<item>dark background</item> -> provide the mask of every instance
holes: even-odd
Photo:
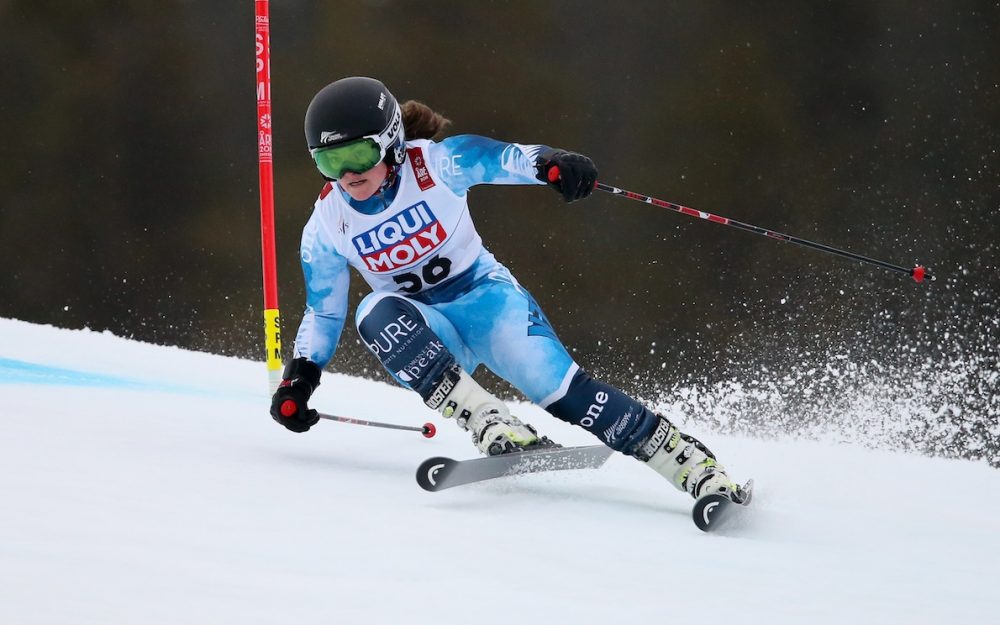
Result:
[[[469,194],[473,215],[488,248],[533,292],[568,347],[590,371],[651,401],[672,402],[723,429],[759,433],[861,432],[897,446],[997,460],[998,235],[999,231],[1000,9],[997,2],[449,2],[288,0],[270,3],[280,295],[287,354],[305,301],[297,256],[298,236],[322,183],[312,166],[302,136],[302,114],[315,91],[338,77],[359,74],[380,77],[400,100],[421,99],[454,120],[453,130],[586,152],[598,163],[604,182],[903,265],[926,264],[938,279],[921,285],[902,276],[603,194],[569,206],[547,189],[531,187],[478,187]],[[87,327],[149,341],[263,360],[256,152],[253,2],[0,0],[0,98],[4,143],[0,182],[0,316],[72,328]],[[349,324],[331,369],[376,377],[382,375]],[[351,311],[368,287],[355,275]]]

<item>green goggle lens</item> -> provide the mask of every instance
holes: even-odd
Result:
[[[379,163],[382,158],[380,147],[373,139],[366,138],[345,144],[315,151],[313,157],[320,172],[332,179],[340,179],[345,172],[364,173]]]

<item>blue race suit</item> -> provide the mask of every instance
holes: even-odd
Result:
[[[346,319],[350,267],[356,268],[374,290],[359,305],[355,319],[362,338],[397,382],[424,395],[445,368],[456,361],[470,374],[481,363],[554,415],[591,431],[609,446],[627,453],[651,432],[658,419],[625,394],[588,376],[573,360],[529,292],[485,248],[472,222],[467,203],[468,189],[479,184],[545,184],[537,178],[536,159],[548,147],[502,142],[476,135],[458,135],[439,142],[420,140],[406,142],[406,161],[391,173],[388,185],[368,200],[356,201],[333,182],[324,187],[302,236],[301,257],[307,288],[307,307],[295,340],[295,354],[325,367],[334,355]]]

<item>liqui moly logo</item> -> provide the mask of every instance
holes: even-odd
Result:
[[[426,256],[442,245],[447,236],[445,229],[433,214],[425,202],[421,202],[400,212],[373,228],[354,237],[352,241],[357,251],[368,269],[376,273],[386,273],[410,265]]]

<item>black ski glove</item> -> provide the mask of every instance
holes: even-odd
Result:
[[[547,183],[564,197],[565,202],[571,202],[585,198],[591,194],[596,184],[598,173],[596,166],[589,157],[579,154],[561,150],[549,149],[541,154],[536,161],[536,167],[540,170],[536,178]]]
[[[319,421],[317,410],[309,409],[307,403],[313,392],[319,384],[321,370],[316,364],[301,356],[289,362],[285,368],[282,381],[272,398],[270,413],[275,421],[292,431],[299,433],[307,431]]]

